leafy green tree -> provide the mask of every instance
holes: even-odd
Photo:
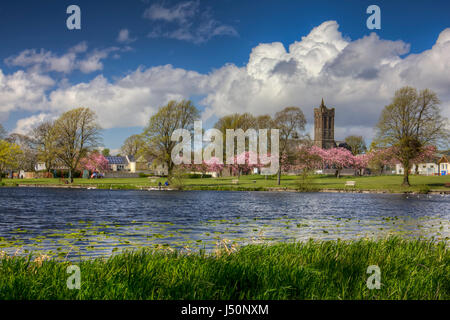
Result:
[[[135,134],[127,138],[124,142],[121,148],[121,153],[135,157],[139,154],[140,155],[143,151],[143,150],[145,143],[143,138],[142,135]]]
[[[171,140],[172,135],[176,129],[185,129],[193,132],[194,121],[199,119],[199,110],[193,105],[191,101],[183,100],[179,102],[171,100],[167,105],[160,108],[156,114],[152,116],[147,127],[144,129],[143,136],[146,150],[157,160],[168,165],[168,169],[169,175],[171,175],[174,165],[171,158],[171,154],[176,142]]]
[[[18,167],[19,163],[19,159],[22,153],[19,146],[13,143],[11,143],[5,140],[0,140],[0,181],[2,180],[2,176],[6,169],[10,169],[12,170]]]
[[[101,154],[105,157],[110,156],[110,149],[108,148],[104,148],[101,153],[103,153]]]
[[[62,162],[69,170],[69,174],[70,182],[73,182],[73,172],[77,167],[81,159],[87,156],[88,152],[98,147],[100,138],[100,127],[97,121],[97,118],[94,112],[88,108],[78,108],[66,112],[59,117],[55,122],[52,131],[53,149],[58,160]]]
[[[440,102],[437,96],[433,91],[426,89],[419,92],[415,88],[409,87],[404,87],[396,91],[391,104],[387,106],[383,110],[376,128],[377,132],[376,139],[376,143],[382,147],[395,147],[396,152],[395,156],[401,163],[404,169],[403,186],[409,186],[409,173],[413,163],[413,159],[423,152],[424,148],[431,145],[448,145],[449,139],[448,120],[441,115]]]
[[[27,135],[16,133],[11,133],[5,140],[12,144],[18,145],[21,150],[20,154],[17,158],[17,168],[20,170],[30,171],[34,171],[36,164],[38,160],[37,157],[37,153],[34,147],[34,142],[32,138]]]
[[[351,152],[355,155],[361,154],[365,152],[367,149],[365,141],[363,137],[361,136],[349,135],[351,136],[346,137],[345,139],[345,143],[351,148]]]

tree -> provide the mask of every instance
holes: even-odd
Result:
[[[26,135],[21,134],[17,133],[11,133],[5,140],[12,144],[18,145],[21,150],[21,154],[17,156],[17,168],[20,170],[30,171],[34,171],[37,161],[37,153],[34,147],[34,143],[33,139]]]
[[[106,171],[109,169],[109,165],[108,161],[103,154],[101,154],[97,152],[91,152],[89,155],[81,159],[80,158],[79,167],[80,169],[84,169],[88,170],[92,172],[99,171]]]
[[[12,169],[11,170],[15,168],[19,165],[18,160],[22,153],[19,146],[13,143],[8,142],[4,140],[0,140],[0,181],[2,180],[2,176],[4,171],[8,169]]]
[[[381,175],[386,167],[388,166],[390,167],[398,163],[397,159],[396,159],[394,153],[393,155],[392,147],[386,147],[382,148],[378,147],[375,147],[373,143],[368,154],[368,167],[376,171]]]
[[[52,130],[54,144],[53,149],[58,159],[68,168],[70,181],[73,182],[73,171],[77,168],[79,161],[87,155],[89,151],[99,146],[100,132],[100,127],[97,122],[97,118],[94,112],[88,108],[77,108],[64,113],[56,120]]]
[[[246,151],[242,153],[237,155],[234,155],[234,159],[233,164],[229,164],[228,166],[233,174],[237,175],[239,177],[243,174],[247,175],[248,174],[252,173],[252,172],[255,168],[259,168],[263,166],[260,164],[254,164],[250,163],[250,159],[258,156],[250,151]]]
[[[345,139],[345,143],[350,147],[353,154],[354,155],[362,154],[363,153],[367,150],[365,142],[363,137],[361,136],[349,135],[351,136],[346,137]]]
[[[323,150],[321,154],[323,160],[325,164],[332,168],[336,169],[336,177],[339,178],[341,177],[341,170],[345,168],[350,167],[354,165],[353,154],[348,150],[344,148],[333,148],[331,149]]]
[[[423,148],[421,153],[417,156],[411,161],[416,167],[415,166],[416,171],[415,174],[419,174],[419,164],[428,162],[432,161],[435,157],[437,150],[436,146],[428,145]]]
[[[426,89],[419,92],[414,88],[410,87],[404,87],[396,91],[391,104],[387,106],[383,110],[376,128],[377,132],[376,139],[378,144],[383,147],[394,147],[395,156],[400,162],[404,169],[403,186],[410,186],[409,179],[409,173],[413,163],[412,160],[422,152],[426,146],[433,145],[448,145],[449,138],[448,123],[447,119],[441,116],[441,112],[439,106],[440,102],[437,96],[433,91]]]
[[[280,111],[275,114],[274,123],[275,127],[279,129],[280,138],[279,149],[279,163],[282,164],[282,159],[288,155],[290,145],[289,145],[292,140],[297,140],[301,136],[300,132],[305,130],[306,120],[303,113],[300,108],[296,107],[287,107],[281,111]],[[282,168],[279,165],[278,174],[278,180],[277,182],[279,186],[281,182],[281,172]]]
[[[368,154],[359,154],[353,157],[353,167],[357,170],[358,170],[359,175],[361,175],[364,173],[361,171],[368,167],[370,158],[370,155]]]
[[[121,153],[131,156],[136,157],[137,154],[141,153],[145,143],[144,142],[143,137],[140,135],[135,134],[127,138],[124,142],[121,148]]]
[[[323,165],[323,160],[321,156],[321,152],[317,152],[318,147],[308,145],[304,145],[299,147],[296,151],[295,156],[295,160],[293,166],[296,170],[301,170],[302,174],[302,184],[306,183],[308,175],[315,169],[321,168]]]
[[[103,156],[106,157],[110,156],[110,149],[108,148],[104,148],[101,153],[102,153]]]
[[[44,162],[47,172],[54,168],[56,160],[56,157],[54,149],[54,140],[55,136],[52,134],[53,126],[54,125],[52,121],[45,121],[38,126],[32,130],[31,134],[34,144],[34,148],[37,154],[37,160]]]
[[[171,101],[166,105],[160,108],[156,114],[152,116],[147,127],[145,129],[143,135],[146,149],[148,153],[155,157],[155,159],[163,163],[167,163],[169,176],[171,175],[174,165],[171,156],[172,151],[177,142],[171,140],[172,135],[176,129],[185,129],[193,132],[194,121],[199,119],[199,112],[191,101],[182,100],[181,102]]]
[[[224,167],[224,165],[220,159],[216,157],[212,157],[208,160],[204,161],[205,163],[208,167],[208,172],[214,172],[220,175]]]

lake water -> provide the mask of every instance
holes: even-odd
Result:
[[[51,254],[62,259],[107,256],[123,250],[145,247],[167,247],[185,250],[214,249],[218,242],[225,240],[241,245],[252,243],[268,243],[276,241],[295,241],[312,239],[356,239],[364,237],[376,238],[394,235],[405,237],[433,238],[440,240],[450,237],[450,195],[412,195],[382,194],[264,192],[190,191],[185,192],[169,191],[103,190],[32,188],[0,188],[0,251],[22,255],[39,252]]]

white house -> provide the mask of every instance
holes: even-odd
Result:
[[[447,156],[443,155],[441,159],[440,159],[438,163],[439,169],[439,174],[442,175],[449,175],[450,173],[450,164],[448,159]]]
[[[35,171],[44,171],[46,170],[46,166],[44,162],[37,162],[35,165]]]
[[[108,156],[104,158],[106,158],[108,162],[110,170],[115,172],[118,171],[127,171],[133,173],[137,172],[136,171],[136,163],[133,156],[124,156],[126,157],[118,156]]]
[[[418,164],[418,174],[421,175],[431,176],[432,175],[438,175],[439,173],[439,165],[435,163],[425,163],[421,164]],[[395,173],[399,175],[405,174],[404,173],[404,169],[402,165],[400,164],[396,164],[395,169]],[[416,172],[416,165],[414,164],[409,172],[414,173]]]

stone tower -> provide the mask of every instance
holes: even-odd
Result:
[[[325,106],[323,98],[320,107],[314,109],[314,144],[318,147],[325,149],[329,149],[335,147],[334,132],[334,125],[335,109],[333,108],[329,109]]]

